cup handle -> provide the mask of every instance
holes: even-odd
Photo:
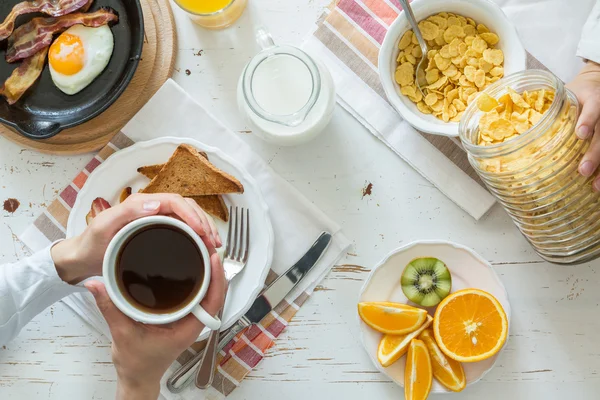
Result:
[[[273,39],[269,31],[263,26],[260,26],[256,28],[255,34],[256,40],[261,49],[264,50],[275,46],[274,40]]]
[[[218,318],[212,316],[203,309],[200,305],[196,305],[194,309],[192,310],[192,314],[202,323],[207,327],[212,330],[216,330],[220,329],[221,325],[221,320]]]

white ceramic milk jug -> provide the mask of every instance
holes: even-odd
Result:
[[[293,145],[303,143],[315,137],[324,129],[331,119],[335,103],[335,91],[332,78],[327,68],[299,48],[288,45],[276,46],[271,36],[263,27],[256,30],[256,39],[262,49],[246,66],[238,83],[238,103],[240,110],[246,117],[253,131],[265,140],[281,145]]]

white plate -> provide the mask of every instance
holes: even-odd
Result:
[[[134,193],[146,186],[149,180],[137,172],[137,168],[141,166],[165,163],[179,144],[186,143],[208,154],[210,160],[215,166],[236,177],[244,186],[245,191],[243,195],[224,195],[226,205],[243,207],[250,210],[251,237],[248,263],[244,270],[232,281],[224,310],[223,329],[229,327],[247,311],[262,289],[271,264],[273,253],[273,232],[267,205],[255,180],[239,163],[219,150],[192,139],[167,137],[135,144],[114,154],[94,170],[79,193],[68,220],[67,237],[76,236],[86,229],[85,215],[89,212],[92,201],[98,197],[104,198],[112,205],[117,204],[122,189],[131,186]],[[221,237],[226,241],[228,226],[221,221],[216,221]],[[205,329],[201,336],[207,336],[209,330]]]
[[[376,301],[389,301],[401,303],[409,303],[400,286],[400,279],[405,266],[415,258],[424,257],[434,257],[444,261],[452,274],[452,292],[467,288],[475,288],[483,290],[495,296],[504,308],[510,324],[511,311],[507,293],[503,285],[489,263],[473,251],[463,246],[445,241],[422,241],[413,243],[393,251],[371,271],[361,291],[359,302]],[[385,368],[377,361],[377,349],[382,335],[368,326],[358,318],[360,323],[362,342],[373,363],[378,370],[390,378],[397,384],[403,387],[404,383],[405,356],[390,366]],[[477,363],[463,363],[468,386],[480,380],[494,365],[499,353],[491,358]],[[449,391],[434,379],[431,393],[445,393]]]

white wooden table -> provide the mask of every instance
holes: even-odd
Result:
[[[176,9],[180,44],[175,80],[234,131],[239,132],[270,165],[342,226],[355,245],[342,262],[347,265],[335,267],[264,360],[229,398],[234,399],[375,399],[402,398],[402,391],[375,370],[360,344],[356,313],[357,294],[370,268],[392,249],[417,239],[448,239],[471,247],[492,262],[508,290],[513,310],[510,339],[495,368],[480,382],[453,399],[596,399],[600,390],[599,309],[600,261],[577,266],[554,266],[539,259],[500,207],[496,206],[485,220],[476,222],[433,187],[338,106],[326,134],[309,144],[291,149],[270,146],[248,132],[236,110],[235,91],[237,78],[243,66],[257,50],[252,40],[254,24],[265,23],[279,42],[300,43],[330,0],[251,0],[250,8],[236,26],[223,32],[209,32],[196,28]],[[59,302],[31,321],[15,341],[0,349],[0,399],[114,399],[115,375],[110,356],[110,343]],[[6,198],[16,198],[22,203],[14,215],[0,210],[0,263],[10,262],[27,254],[14,234],[23,231],[85,164],[90,156],[60,157],[37,154],[0,138],[0,205]],[[590,0],[578,0],[571,17],[542,28],[540,22],[525,24],[532,17],[514,10],[518,0],[500,1],[517,25],[528,49],[542,36],[553,51],[533,53],[567,80],[579,67],[573,57],[581,22],[589,9]],[[368,182],[373,184],[372,195],[363,197],[362,190]],[[574,31],[572,41],[560,40],[569,31]]]

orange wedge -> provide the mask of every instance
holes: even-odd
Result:
[[[395,362],[406,353],[412,340],[418,337],[425,329],[431,325],[433,318],[428,315],[424,324],[415,331],[405,335],[385,335],[379,343],[377,356],[379,361],[383,367],[387,367]]]
[[[425,329],[419,337],[425,344],[429,352],[431,359],[434,378],[440,382],[443,386],[452,391],[459,392],[463,390],[466,386],[466,377],[462,366],[459,362],[449,358],[441,351],[435,340],[433,332],[431,329]]]
[[[358,304],[358,311],[361,318],[364,322],[372,328],[380,332],[393,335],[403,335],[416,330],[426,321],[427,311],[403,304],[387,302],[363,302]]]
[[[506,341],[508,334],[508,322],[506,314],[501,305],[495,297],[488,293],[477,289],[466,289],[454,293],[445,298],[438,306],[434,318],[433,329],[436,341],[442,351],[449,357],[460,362],[475,362],[487,359],[498,353]]]
[[[410,344],[408,351],[407,359],[404,377],[405,400],[426,400],[431,390],[433,377],[432,372],[432,365],[429,353],[427,348],[423,341],[417,339],[413,339]]]

